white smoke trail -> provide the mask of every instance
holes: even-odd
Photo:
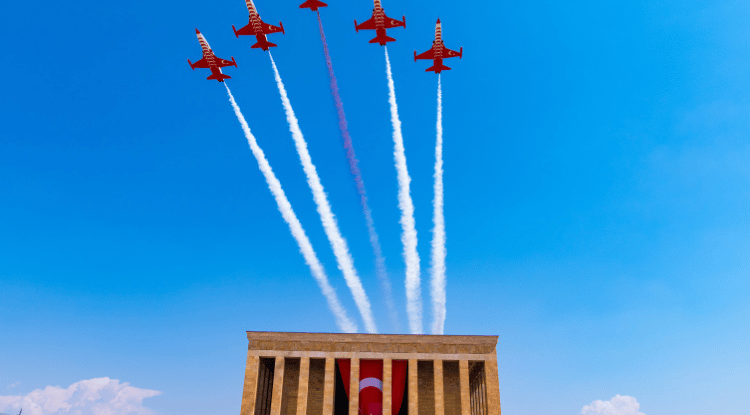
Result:
[[[394,160],[396,165],[399,188],[398,194],[399,206],[402,213],[400,222],[402,226],[402,242],[404,246],[404,257],[406,265],[405,281],[407,302],[407,311],[411,334],[423,334],[422,317],[422,304],[420,282],[420,261],[417,249],[417,233],[415,227],[414,208],[410,193],[410,179],[407,168],[403,139],[396,100],[395,89],[388,52],[386,46],[385,51],[386,67],[388,80],[390,109],[393,128],[394,152]]]
[[[360,203],[362,207],[375,261],[376,276],[380,282],[383,298],[391,318],[393,329],[396,334],[401,332],[397,311],[393,297],[391,283],[387,271],[378,234],[375,228],[374,220],[370,209],[363,179],[348,127],[343,102],[341,98],[321,18],[318,10],[317,15],[320,33],[329,74],[331,91],[337,110],[338,119],[343,141],[350,167],[360,198]]]
[[[436,128],[437,134],[435,153],[434,192],[434,213],[433,220],[434,224],[432,246],[432,278],[431,282],[433,305],[433,320],[432,333],[440,335],[444,334],[444,325],[446,314],[446,291],[445,264],[446,250],[445,246],[444,203],[443,172],[443,161],[442,154],[443,150],[442,101],[441,78],[438,74],[437,112],[437,124]]]
[[[378,333],[371,309],[370,303],[359,277],[354,267],[353,260],[349,252],[347,244],[341,234],[317,172],[307,148],[307,144],[303,136],[275,62],[269,50],[269,54],[275,75],[275,79],[279,90],[291,133],[311,190],[325,231],[335,255],[339,267],[354,298],[356,304],[362,316],[366,330],[370,333]]]
[[[358,331],[356,323],[349,319],[344,308],[339,301],[336,292],[330,284],[323,267],[318,259],[309,239],[306,234],[283,190],[279,181],[273,172],[262,150],[258,145],[228,86],[224,83],[233,108],[259,166],[276,201],[280,212],[287,223],[293,236],[297,242],[301,252],[328,303],[329,308],[335,316],[337,325],[342,332],[354,333]]]

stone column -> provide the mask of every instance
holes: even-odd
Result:
[[[271,415],[281,415],[281,405],[283,390],[284,368],[284,357],[276,357],[275,362],[274,376],[273,383],[272,396],[271,411]]]
[[[434,387],[435,409],[434,415],[444,415],[444,388],[443,384],[444,380],[443,371],[443,361],[437,359],[433,361],[434,375]]]
[[[308,394],[310,360],[309,356],[301,357],[300,366],[300,371],[298,392],[297,401],[297,415],[306,415]]]
[[[334,369],[335,371],[335,359],[330,357],[326,358],[325,365],[324,390],[323,415],[333,415],[334,407],[334,398],[335,376]]]
[[[382,402],[383,408],[382,415],[391,415],[392,409],[392,359],[387,358],[383,360],[383,398]]]
[[[485,374],[486,378],[487,402],[488,415],[501,415],[499,388],[499,380],[496,356],[494,359],[485,361]]]
[[[248,353],[243,391],[243,394],[241,408],[241,415],[252,415],[254,414],[257,389],[259,366],[259,356],[252,356]]]
[[[468,360],[459,360],[459,377],[461,404],[461,415],[471,415],[470,397],[469,376],[469,364]]]
[[[409,414],[418,414],[418,368],[417,359],[408,359],[408,396]]]
[[[349,401],[349,415],[359,415],[359,385],[360,359],[352,357],[351,360],[350,370]]]

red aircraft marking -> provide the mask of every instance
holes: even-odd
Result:
[[[327,4],[321,1],[317,0],[308,0],[298,7],[303,8],[309,8],[313,11],[318,11],[318,8],[323,7],[327,7]]]
[[[443,43],[441,31],[441,23],[439,18],[436,24],[435,35],[435,39],[433,42],[433,46],[427,51],[418,55],[415,50],[414,55],[415,63],[418,59],[433,60],[433,66],[425,70],[428,71],[434,71],[437,75],[443,70],[449,70],[452,68],[443,65],[443,59],[455,57],[462,58],[462,48],[458,52],[445,47]]]
[[[395,41],[395,39],[387,36],[386,33],[386,29],[397,27],[406,27],[405,16],[402,16],[402,21],[386,16],[381,4],[381,0],[374,0],[373,16],[368,20],[360,24],[358,24],[356,20],[354,22],[356,31],[363,30],[376,30],[376,37],[369,41],[369,43],[378,43],[383,46],[385,46],[387,42]]]
[[[260,48],[266,52],[271,47],[276,47],[277,45],[268,41],[266,37],[267,34],[276,33],[280,32],[285,34],[284,28],[281,22],[276,26],[263,22],[258,13],[252,1],[253,0],[245,0],[249,14],[249,24],[238,30],[235,29],[234,24],[232,27],[236,36],[245,35],[256,36],[257,41],[251,48]]]
[[[225,60],[217,57],[213,52],[208,43],[201,33],[196,28],[196,33],[203,52],[203,56],[198,62],[192,63],[188,58],[188,61],[192,69],[199,68],[209,68],[213,74],[206,79],[215,79],[220,82],[224,82],[224,79],[231,79],[231,77],[222,73],[220,68],[228,66],[233,66],[238,67],[233,57],[231,61]]]

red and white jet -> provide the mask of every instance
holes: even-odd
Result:
[[[426,69],[426,71],[434,71],[437,75],[443,70],[449,70],[452,68],[443,65],[443,59],[448,58],[457,57],[462,58],[462,46],[459,52],[449,49],[444,46],[441,33],[441,23],[439,18],[436,23],[435,36],[435,40],[433,41],[433,45],[430,50],[418,55],[416,51],[414,51],[414,57],[415,63],[418,59],[433,60],[434,63],[432,67]]]
[[[317,0],[308,0],[298,7],[303,8],[309,8],[313,11],[318,11],[318,8],[323,7],[327,7],[327,4],[321,1]]]
[[[192,69],[199,68],[209,68],[213,74],[206,79],[215,79],[220,82],[224,82],[224,79],[231,79],[231,77],[222,73],[220,68],[228,66],[233,66],[238,67],[233,57],[231,61],[221,59],[216,56],[210,47],[208,43],[201,33],[196,28],[196,33],[203,52],[203,57],[195,63],[192,63],[188,58],[188,61]]]
[[[253,0],[245,0],[249,13],[249,24],[238,30],[235,29],[234,25],[232,26],[236,37],[243,35],[252,35],[256,36],[257,41],[251,48],[260,48],[266,52],[271,47],[276,47],[277,45],[268,41],[265,35],[273,33],[284,32],[283,24],[280,22],[278,27],[267,23],[263,22],[258,13],[252,1]]]
[[[356,31],[363,30],[376,30],[376,37],[369,41],[369,43],[378,43],[383,46],[385,46],[387,42],[395,41],[395,39],[387,36],[386,33],[386,29],[402,26],[401,27],[406,27],[405,16],[402,16],[402,21],[395,19],[386,16],[381,4],[381,0],[374,0],[373,17],[361,24],[357,24],[356,20],[354,21]]]

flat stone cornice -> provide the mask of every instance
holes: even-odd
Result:
[[[436,335],[416,335],[320,333],[260,332],[247,331],[249,350],[263,350],[309,352],[322,352],[399,353],[444,354],[495,354],[498,336]]]

